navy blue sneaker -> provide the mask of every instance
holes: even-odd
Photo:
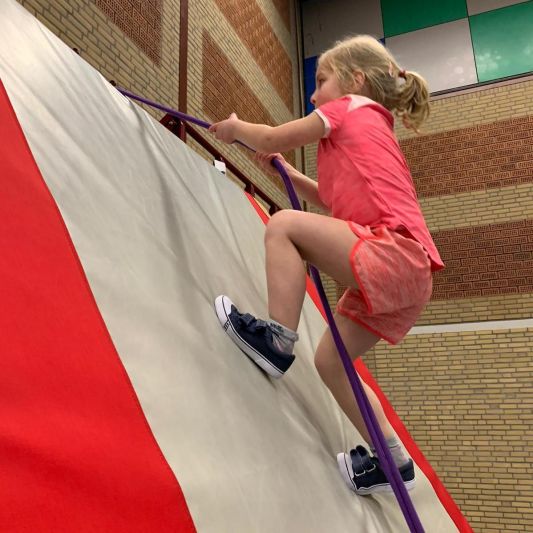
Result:
[[[366,495],[379,492],[392,492],[392,488],[383,471],[380,466],[378,458],[370,455],[367,449],[362,446],[358,446],[348,453],[338,453],[337,460],[340,472],[344,480],[350,489],[361,495]],[[400,474],[407,490],[411,490],[415,485],[415,475],[413,462],[410,458],[407,463],[399,468]]]
[[[215,308],[219,321],[226,332],[242,351],[269,375],[275,378],[281,378],[295,360],[294,355],[282,352],[273,345],[271,326],[264,321],[260,320],[249,314],[241,314],[226,295],[220,295],[215,300]]]

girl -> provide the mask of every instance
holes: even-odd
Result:
[[[226,332],[255,363],[273,377],[281,377],[294,361],[293,349],[306,287],[306,271],[303,261],[309,262],[348,288],[337,305],[335,319],[349,354],[354,358],[367,352],[382,338],[392,344],[398,343],[414,324],[430,297],[432,289],[432,272],[444,268],[423,217],[410,173],[394,133],[394,112],[406,126],[416,130],[429,114],[428,84],[418,74],[401,70],[387,49],[371,36],[357,36],[340,42],[320,56],[316,76],[316,90],[310,99],[316,110],[306,117],[275,127],[244,122],[235,115],[210,127],[216,138],[228,143],[238,140],[259,151],[257,158],[264,168],[273,173],[272,158],[280,159],[302,198],[328,212],[332,216],[289,210],[279,211],[270,219],[265,235],[269,320],[265,321],[240,313],[227,296],[219,296],[215,302],[217,315]],[[322,337],[315,355],[315,363],[320,376],[352,423],[370,446],[371,442],[329,329]],[[392,490],[376,457],[361,445],[348,453],[340,453],[337,458],[341,474],[350,488],[360,494]],[[414,486],[414,467],[393,431],[373,391],[364,387],[407,489]],[[300,173],[285,161],[279,153],[319,141],[317,160],[318,183]]]

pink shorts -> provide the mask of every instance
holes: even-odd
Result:
[[[392,344],[397,344],[414,325],[431,296],[432,288],[432,276],[429,256],[420,243],[383,226],[373,228],[361,226],[353,222],[348,222],[352,230],[359,239],[350,253],[350,263],[359,289],[348,288],[338,302],[337,311]]]

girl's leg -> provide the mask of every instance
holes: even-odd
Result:
[[[285,210],[275,214],[268,223],[265,235],[267,282],[268,288],[269,312],[270,318],[295,331],[298,325],[306,287],[306,273],[303,260],[310,262],[323,272],[342,284],[353,287],[357,287],[349,261],[349,254],[358,239],[350,229],[345,221],[317,214],[290,210]]]
[[[309,262],[343,285],[358,288],[348,258],[358,238],[344,221],[321,215],[297,211],[281,211],[273,216],[268,225],[265,237],[267,278],[269,302],[269,314],[271,319],[294,331],[297,329],[305,292],[306,274],[302,259]],[[315,356],[315,362],[320,375],[345,413],[369,445],[373,444],[361,415],[329,329],[321,340]],[[380,338],[343,316],[336,315],[335,320],[348,352],[352,358],[362,355],[374,346]],[[363,387],[397,465],[401,466],[407,459],[393,431],[374,392],[363,383]]]
[[[345,221],[317,214],[288,210],[276,213],[269,222],[265,236],[267,276],[270,318],[295,331],[297,327],[305,294],[306,276],[303,260],[309,261],[320,270],[346,286],[357,287],[349,261],[349,255],[358,239]],[[319,345],[314,359],[320,375],[345,413],[366,441],[371,444],[370,437],[356,403],[353,392],[328,327]],[[352,358],[363,355],[381,339],[338,313],[335,320],[348,352]],[[374,392],[363,383],[366,393],[386,439],[394,437],[394,433]]]
[[[346,415],[368,444],[373,444],[355,399],[353,391],[339,356],[329,328],[328,328],[321,339],[315,355],[315,365],[322,379]],[[343,316],[336,313],[335,320],[340,334],[345,344],[348,353],[352,359],[362,355],[374,346],[380,338]],[[365,391],[385,438],[390,439],[395,436],[393,429],[385,416],[381,405],[372,389],[362,382]]]

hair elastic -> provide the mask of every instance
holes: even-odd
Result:
[[[398,76],[404,79],[406,79],[406,73],[405,69],[403,69],[399,71]]]

